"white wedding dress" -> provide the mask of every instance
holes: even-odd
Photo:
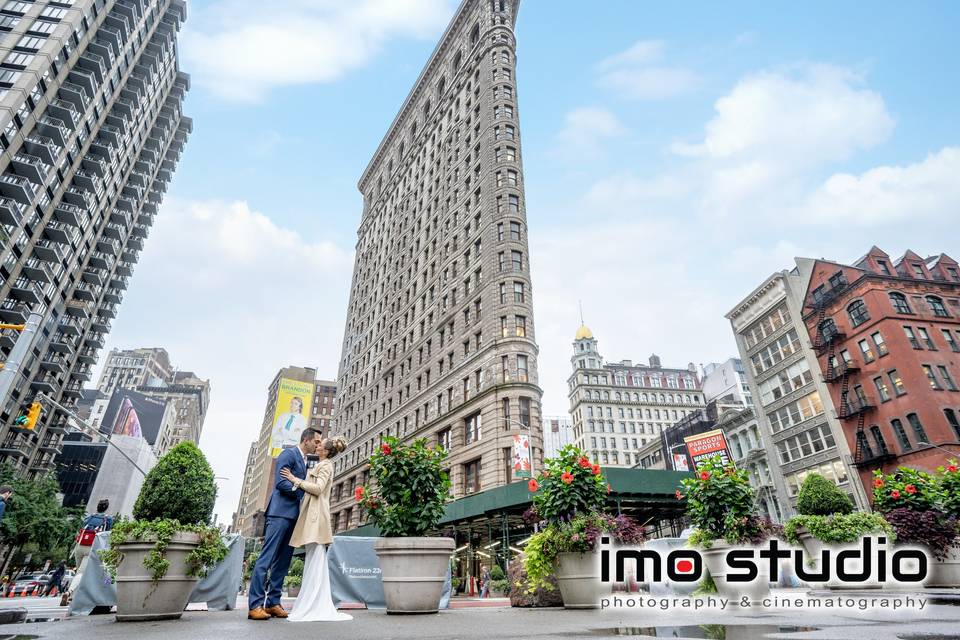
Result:
[[[338,611],[333,602],[325,547],[320,544],[307,544],[306,549],[306,556],[300,593],[295,602],[287,620],[297,622],[343,621],[352,620],[352,616]]]

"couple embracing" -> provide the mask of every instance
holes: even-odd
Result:
[[[339,612],[333,604],[325,548],[332,540],[329,505],[333,473],[332,459],[346,447],[342,439],[322,439],[320,433],[310,427],[301,432],[299,446],[283,450],[277,458],[275,485],[267,510],[263,548],[253,570],[249,592],[249,619],[268,620],[273,617],[299,621],[332,621],[351,620],[351,616]],[[306,557],[300,594],[291,612],[287,614],[280,602],[282,588],[295,550],[299,546],[306,547]]]

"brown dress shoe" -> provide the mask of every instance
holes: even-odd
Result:
[[[272,617],[270,613],[262,607],[257,607],[257,608],[250,610],[248,614],[248,619],[255,620],[268,620]]]
[[[270,616],[278,618],[287,618],[289,614],[285,610],[282,605],[279,604],[265,609],[264,612]]]

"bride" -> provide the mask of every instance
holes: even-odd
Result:
[[[332,458],[344,450],[346,444],[342,438],[324,440],[315,452],[320,458],[313,468],[308,470],[306,478],[301,480],[284,468],[280,474],[298,489],[305,491],[298,519],[289,544],[295,548],[301,546],[306,546],[306,557],[300,593],[288,618],[291,621],[338,621],[351,620],[352,616],[338,612],[333,602],[326,555],[326,546],[332,542],[332,535],[329,506],[333,472]]]

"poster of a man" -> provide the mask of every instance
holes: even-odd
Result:
[[[299,441],[300,434],[307,425],[307,418],[303,415],[304,409],[304,402],[302,398],[294,396],[290,398],[288,411],[278,415],[273,427],[271,446],[271,453],[275,456],[284,449],[296,446]]]

